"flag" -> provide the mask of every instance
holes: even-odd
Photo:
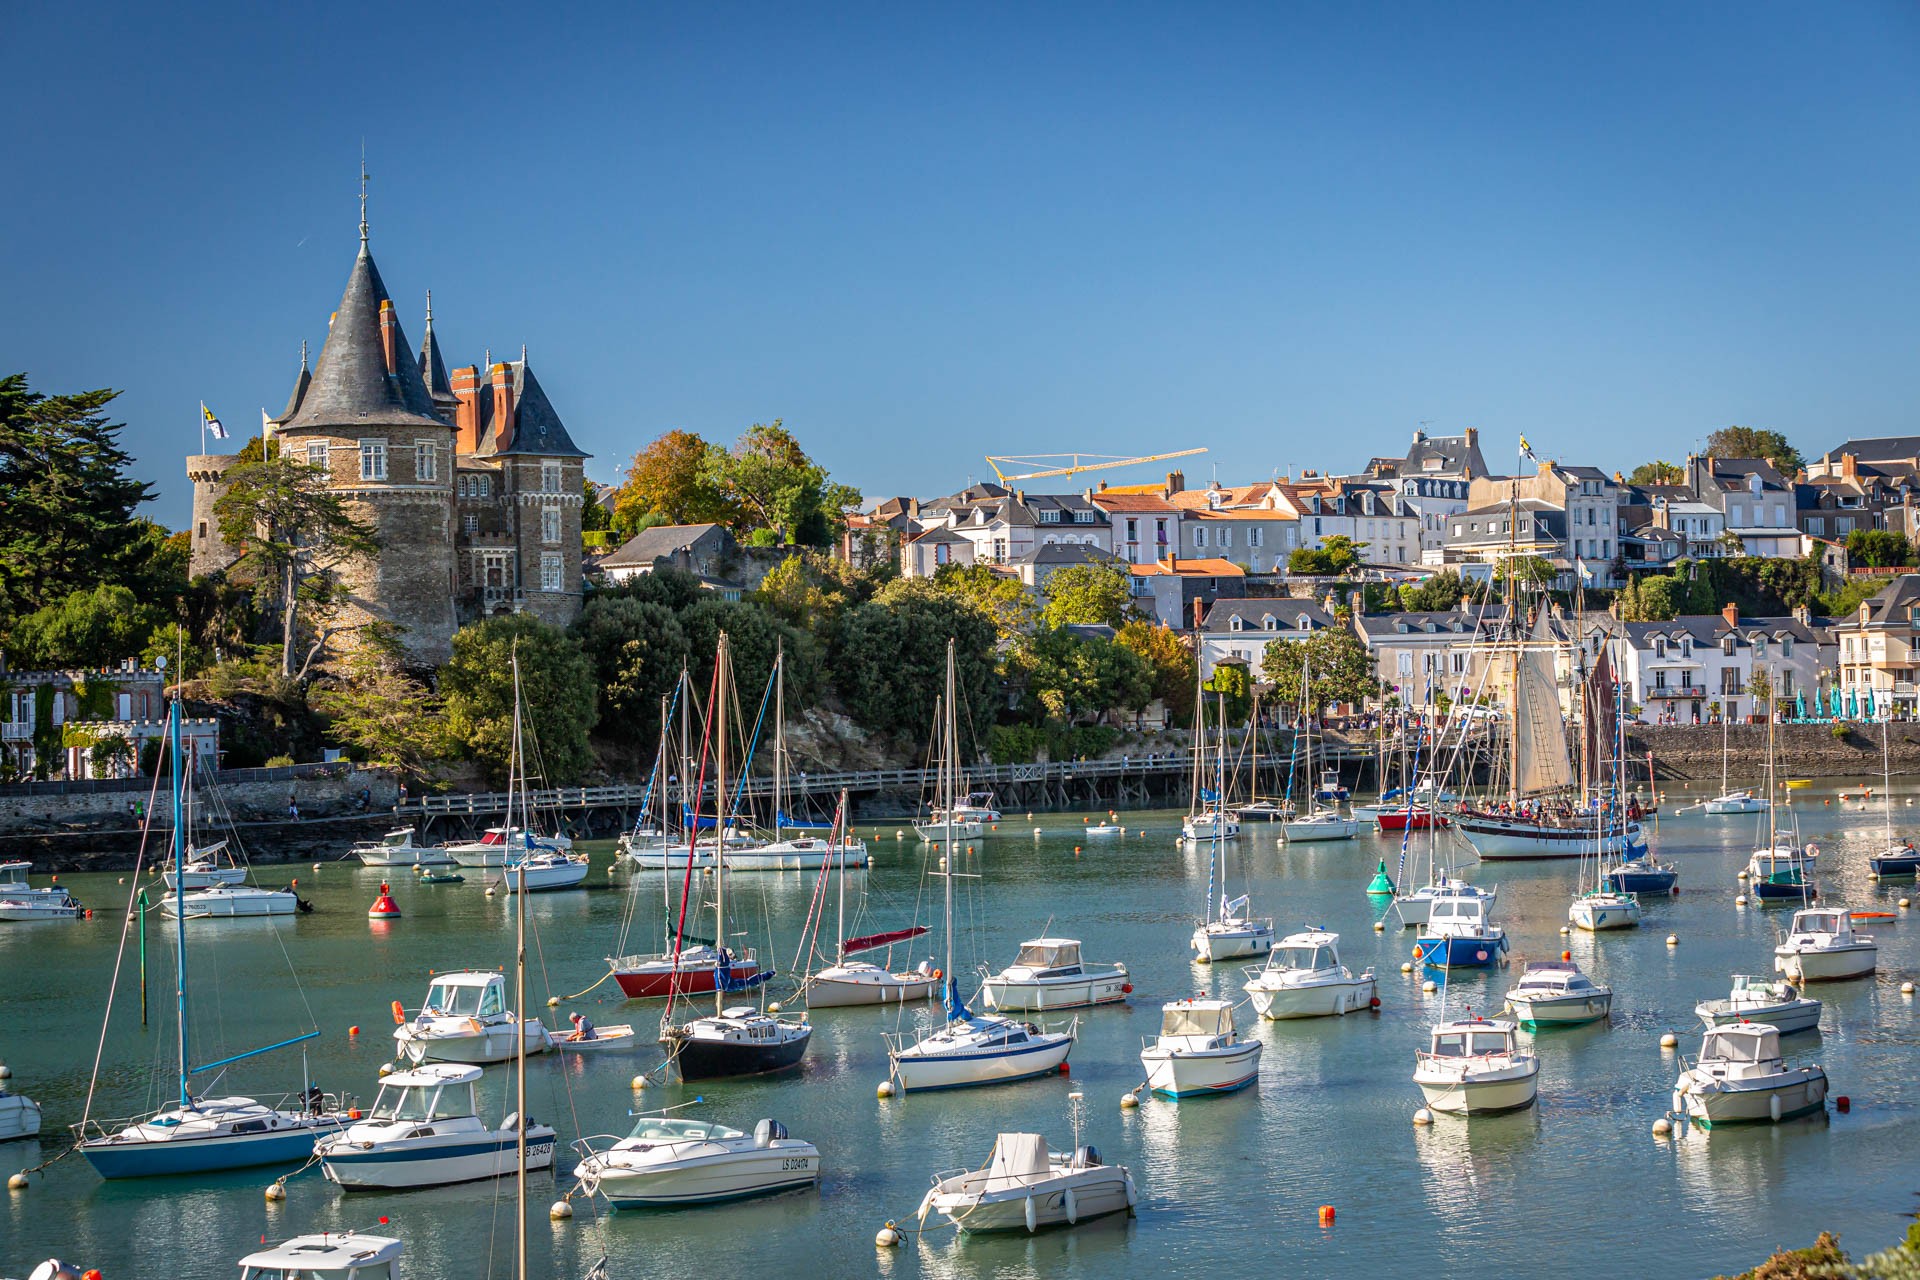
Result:
[[[222,423],[205,404],[201,402],[205,430],[217,439],[228,439],[228,434]]]
[[[262,416],[262,430],[263,436],[271,434],[273,427],[273,421],[268,410],[264,406],[261,410]]]
[[[1521,455],[1526,459],[1537,463],[1538,460],[1525,437],[1523,435],[1519,437],[1519,444]]]
[[[1576,568],[1583,584],[1591,585],[1594,579],[1594,575],[1583,558],[1576,557]]]

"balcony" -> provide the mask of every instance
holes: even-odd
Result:
[[[1669,686],[1658,685],[1648,687],[1644,690],[1641,698],[1642,702],[1702,699],[1712,695],[1707,687],[1702,685],[1683,685]]]

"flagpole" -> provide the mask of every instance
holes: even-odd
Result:
[[[205,456],[206,450],[206,425],[207,417],[206,408],[204,401],[200,401],[200,407],[202,411],[200,419],[201,450],[201,454]]]

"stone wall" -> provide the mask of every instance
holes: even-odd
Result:
[[[1881,725],[1850,724],[1844,738],[1836,738],[1830,725],[1774,725],[1776,769],[1779,777],[1875,777],[1881,772]],[[1628,755],[1642,761],[1649,750],[1653,751],[1657,778],[1718,782],[1721,768],[1722,728],[1711,725],[1629,727]],[[1736,784],[1752,784],[1764,768],[1768,730],[1766,725],[1732,725],[1726,732],[1732,760],[1730,772]],[[1896,722],[1890,726],[1890,756],[1894,775],[1920,775],[1920,723]]]

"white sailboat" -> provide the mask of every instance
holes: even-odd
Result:
[[[1740,814],[1758,812],[1768,808],[1769,800],[1750,789],[1730,789],[1728,772],[1730,752],[1730,715],[1723,714],[1722,786],[1719,795],[1704,802],[1702,807],[1707,814]]]
[[[1193,757],[1189,812],[1182,824],[1183,838],[1190,842],[1238,839],[1242,824],[1237,812],[1227,807],[1224,764],[1226,731],[1223,708],[1219,728],[1217,791],[1203,784],[1206,757],[1205,740],[1205,691],[1196,666],[1196,697],[1193,736]]]
[[[953,880],[962,873],[959,851],[943,833],[941,841],[950,851],[940,873],[944,890],[945,979],[944,1026],[910,1036],[901,1032],[886,1037],[892,1076],[904,1092],[995,1084],[1054,1074],[1065,1062],[1073,1046],[1077,1022],[1061,1033],[998,1015],[972,1013],[961,998],[954,966]],[[954,641],[948,640],[939,769],[948,826],[955,822],[952,802],[959,789],[959,762]]]
[[[1331,770],[1331,785],[1325,772],[1311,793],[1311,804],[1306,814],[1287,819],[1281,825],[1282,835],[1288,844],[1345,840],[1356,838],[1362,825],[1358,819],[1346,816],[1339,811],[1338,802],[1347,797],[1347,788],[1338,784],[1338,772]],[[1314,760],[1312,730],[1315,706],[1311,693],[1310,664],[1303,662],[1302,673],[1303,736],[1305,745],[1304,771],[1311,777]]]
[[[1226,897],[1226,833],[1216,828],[1209,853],[1206,905],[1207,915],[1192,934],[1191,941],[1198,962],[1209,963],[1213,961],[1265,955],[1272,949],[1275,932],[1272,919],[1250,916],[1250,893],[1231,900]],[[1218,782],[1223,794],[1225,786],[1224,726],[1224,693],[1217,696],[1223,729],[1218,761]],[[1215,873],[1220,879],[1218,911],[1215,915]]]
[[[942,975],[928,962],[904,972],[850,957],[910,941],[929,932],[920,925],[859,937],[846,937],[846,867],[836,865],[837,899],[835,936],[837,940],[835,962],[808,975],[800,988],[809,1009],[858,1005],[899,1003],[930,998]],[[843,790],[835,817],[835,836],[845,835],[848,799]],[[808,942],[802,941],[803,954]]]

